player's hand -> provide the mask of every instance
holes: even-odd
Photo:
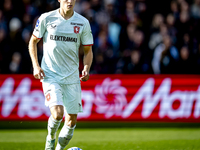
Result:
[[[33,74],[36,79],[43,79],[45,76],[45,74],[43,70],[39,67],[35,67],[33,72],[35,72]]]
[[[80,78],[81,81],[87,81],[89,78],[89,72],[87,70],[83,70],[82,72],[82,76]]]

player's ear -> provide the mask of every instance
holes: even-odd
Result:
[[[57,1],[60,3],[60,0]]]

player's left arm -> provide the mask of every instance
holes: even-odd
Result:
[[[92,46],[83,46],[84,56],[83,61],[84,67],[82,71],[82,76],[80,78],[81,81],[87,81],[89,78],[89,73],[90,69],[93,59],[93,57]]]

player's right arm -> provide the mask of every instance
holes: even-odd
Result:
[[[31,59],[33,67],[33,74],[36,79],[43,79],[43,77],[45,77],[44,71],[42,70],[39,64],[37,56],[37,43],[41,40],[32,35],[30,40],[29,43],[29,52]]]
[[[36,79],[43,79],[43,77],[45,77],[44,71],[41,68],[38,61],[37,54],[37,44],[43,36],[43,34],[44,34],[46,30],[45,23],[45,15],[41,15],[38,19],[36,23],[35,28],[32,35],[30,40],[29,43],[29,52],[31,59],[33,67],[33,74]]]

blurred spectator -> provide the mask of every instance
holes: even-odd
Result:
[[[142,31],[138,30],[134,30],[134,29],[130,32],[129,33],[129,29],[127,29],[128,38],[126,43],[126,47],[124,47],[131,50],[133,49],[137,49],[141,50],[143,45],[144,37],[144,35]]]
[[[178,63],[178,72],[176,73],[182,74],[195,73],[194,69],[196,69],[192,66],[194,66],[194,60],[191,59],[191,55],[189,50],[187,46],[183,46],[180,50],[180,59]]]
[[[177,44],[176,44],[178,49],[180,49],[184,46],[188,47],[188,49],[192,52],[193,51],[193,47],[192,40],[193,40],[189,33],[185,33],[177,42]]]
[[[180,12],[179,19],[177,20],[176,27],[178,32],[177,33],[177,39],[181,39],[185,33],[188,33],[192,31],[190,31],[191,27],[190,29],[191,24],[190,19],[189,12],[182,11],[184,12]]]
[[[134,38],[133,38],[135,30],[136,30],[136,25],[132,24],[134,23],[129,23],[126,27],[126,29],[123,28],[120,35],[120,50],[122,51],[128,47],[127,42],[132,41],[133,41]]]
[[[172,39],[172,42],[175,43],[177,42],[177,36],[176,38],[177,34],[177,29],[175,27],[175,20],[176,22],[174,15],[172,14],[168,14],[166,18],[166,23],[168,32]]]
[[[171,12],[176,20],[177,18],[178,20],[179,16],[178,4],[176,0],[172,0],[170,6],[171,11],[170,14]]]
[[[7,21],[11,21],[9,20],[13,17],[14,13],[12,0],[4,0],[3,5],[3,13]]]
[[[10,33],[9,35],[12,52],[13,54],[16,50],[17,51],[22,53],[22,45],[23,41],[21,33],[22,28],[22,24],[20,20],[17,18],[12,18],[9,23],[9,27]]]
[[[169,35],[165,35],[164,37],[163,35],[163,43],[159,44],[155,49],[152,62],[152,67],[155,74],[166,73],[177,73],[178,68],[177,67],[177,63],[179,59],[179,53],[176,47],[172,45],[172,43],[171,39]]]
[[[121,29],[121,27],[118,23],[112,22],[111,21],[108,25],[108,34],[110,38],[114,51],[115,54],[118,55],[119,45],[119,37]]]
[[[149,48],[152,50],[154,50],[158,44],[159,44],[164,40],[161,38],[164,38],[162,37],[168,34],[168,30],[166,25],[165,24],[161,24],[159,27],[159,31],[152,33],[149,40]]]
[[[156,32],[159,32],[160,26],[161,25],[164,23],[164,18],[162,14],[155,14],[153,18],[152,23],[150,27],[150,34],[152,34]]]
[[[196,19],[199,19],[200,17],[200,0],[194,0],[194,2],[191,6],[191,16]]]
[[[94,72],[92,73],[99,74],[106,74],[108,71],[108,64],[105,63],[105,58],[103,54],[103,53],[98,51],[95,55],[94,59],[95,61],[94,68]]]
[[[133,0],[127,0],[126,3],[126,9],[125,13],[127,20],[127,22],[132,22],[134,20],[135,12],[135,4]]]
[[[100,11],[100,10],[102,6],[101,3],[102,5],[102,1],[98,0],[90,0],[91,6],[92,9],[96,12]],[[110,0],[108,0],[108,1],[109,1]],[[104,1],[104,3],[105,3],[105,2]]]
[[[131,55],[126,63],[123,68],[123,72],[122,73],[130,74],[137,73],[143,73],[142,66],[141,58],[141,54],[140,51],[136,50],[132,51],[130,55]]]
[[[19,52],[15,52],[12,56],[12,59],[9,66],[10,73],[20,73],[21,65],[20,67],[21,61],[21,54]]]
[[[180,3],[180,12],[189,12],[189,4],[184,0]]]
[[[110,38],[109,40],[109,38],[108,34],[107,27],[103,28],[105,29],[101,29],[98,35],[98,36],[95,41],[95,49],[93,50],[98,51],[96,50],[103,52],[104,52],[113,46],[112,45]]]

